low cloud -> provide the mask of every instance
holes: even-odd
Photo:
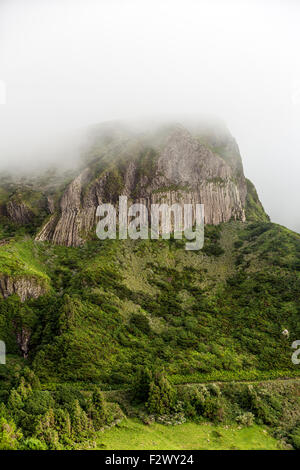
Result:
[[[299,35],[299,4],[295,1],[243,1],[153,0],[99,1],[93,0],[2,0],[0,6],[0,168],[29,168],[54,162],[66,166],[79,159],[80,144],[85,128],[98,122],[116,119],[130,119],[142,116],[216,115],[225,121],[240,146],[246,174],[256,185],[263,204],[273,220],[300,231],[299,201],[300,102],[298,98],[300,78]]]

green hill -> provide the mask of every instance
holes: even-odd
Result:
[[[46,280],[52,288],[47,294],[36,299],[30,298],[23,303],[14,295],[1,302],[1,324],[6,326],[3,341],[13,344],[14,328],[10,320],[16,307],[26,311],[21,319],[25,326],[30,326],[30,349],[28,359],[34,369],[43,380],[96,382],[113,385],[130,384],[138,365],[164,367],[169,377],[176,376],[174,380],[189,381],[189,376],[213,379],[253,377],[256,370],[275,376],[285,369],[297,374],[298,369],[291,361],[291,342],[300,337],[299,314],[300,287],[299,282],[300,258],[299,235],[269,222],[231,222],[214,227],[207,225],[204,249],[198,252],[184,251],[184,240],[120,240],[92,241],[80,248],[61,247],[45,243],[19,241],[16,245],[20,258],[18,269]],[[9,248],[5,255],[10,261],[16,249]],[[289,330],[289,339],[282,335],[283,329]],[[37,266],[43,266],[43,272],[37,270]],[[31,248],[31,263],[28,257]]]
[[[5,177],[0,182],[0,339],[6,343],[7,363],[0,366],[0,448],[90,448],[102,427],[115,425],[126,416],[142,419],[147,424],[156,421],[162,425],[205,422],[238,423],[242,426],[267,425],[275,437],[284,441],[283,445],[300,446],[300,418],[298,382],[286,387],[275,380],[300,376],[300,368],[292,362],[292,342],[300,338],[300,235],[270,221],[261,204],[253,184],[245,179],[237,146],[226,133],[216,136],[173,127],[151,137],[130,136],[127,130],[96,132],[97,137],[86,156],[81,175],[62,176],[56,183],[53,176],[42,175],[33,182]],[[205,242],[202,251],[185,251],[185,240],[99,240],[95,234],[95,208],[101,200],[113,202],[124,187],[131,197],[155,198],[180,196],[182,190],[192,201],[205,199],[208,217],[216,224],[205,225]],[[258,384],[263,380],[274,380],[274,387]],[[215,382],[231,384],[221,390]],[[253,441],[261,430],[253,427]],[[186,178],[191,178],[192,186],[186,186]],[[258,382],[254,389],[249,381]],[[184,153],[184,166],[179,158]]]

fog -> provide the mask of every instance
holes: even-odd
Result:
[[[224,121],[238,142],[243,160],[245,173],[255,184],[265,209],[274,221],[300,232],[300,183],[300,128],[300,6],[298,1],[254,0],[206,0],[0,0],[0,145],[0,171],[10,167],[17,171],[55,162],[65,167],[78,158],[80,141],[86,127],[102,121],[135,119],[141,116],[194,116],[207,114],[216,116]]]

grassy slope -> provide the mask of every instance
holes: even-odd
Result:
[[[260,450],[264,449],[275,450],[279,448],[278,442],[268,434],[265,427],[256,425],[249,427],[240,428],[236,425],[230,426],[213,425],[209,423],[202,424],[190,423],[186,423],[175,426],[166,426],[156,423],[149,425],[145,425],[137,420],[131,419],[124,421],[118,426],[98,434],[97,445],[98,449],[113,450],[198,450],[206,449],[207,450],[219,450],[223,449],[230,450],[245,450],[249,449],[254,450]]]
[[[206,227],[205,249],[200,252],[186,252],[181,241],[91,241],[81,248],[74,249],[33,242],[32,237],[46,216],[46,201],[43,191],[0,189],[0,205],[11,199],[25,203],[34,214],[33,222],[20,228],[1,216],[0,239],[15,237],[10,243],[0,247],[0,272],[14,278],[22,276],[34,278],[51,287],[46,296],[22,303],[14,296],[0,303],[0,339],[5,339],[8,350],[8,366],[1,369],[0,393],[6,397],[9,380],[28,362],[43,381],[43,390],[55,390],[58,382],[76,382],[76,389],[91,389],[91,383],[99,383],[102,389],[115,389],[109,393],[118,395],[119,389],[128,388],[134,377],[137,366],[141,364],[165,369],[171,382],[177,384],[216,381],[247,381],[300,375],[299,369],[291,363],[291,342],[300,337],[299,315],[300,295],[299,281],[300,261],[300,236],[278,225],[270,224],[251,182],[247,181],[248,188],[246,217],[253,222],[245,224],[234,222],[217,227]],[[267,434],[262,426],[244,427],[187,423],[179,426],[147,425],[129,418],[119,426],[99,434],[98,448],[117,449],[147,448],[160,449],[278,448],[277,442]],[[123,164],[128,156],[125,148],[123,161],[113,163],[110,169],[107,188],[109,196],[121,193]],[[15,337],[15,324],[31,329],[29,359],[23,360],[18,353]],[[140,145],[132,143],[132,153],[138,155],[140,175],[152,177],[154,152],[139,153]],[[283,398],[271,410],[278,410],[285,406],[283,413],[295,426],[299,414],[298,403],[290,401],[284,384]],[[281,332],[286,327],[291,337],[283,338]],[[95,163],[95,175],[104,170]],[[224,149],[213,148],[225,158]],[[293,390],[291,396],[297,401],[298,392]],[[235,408],[237,397],[233,395],[232,403]],[[273,397],[275,389],[267,397],[267,401]],[[224,384],[232,391],[234,384]],[[275,386],[284,381],[273,381]],[[99,160],[99,150],[94,157]]]
[[[7,244],[0,246],[0,273],[8,276],[12,278],[26,277],[31,278],[33,277],[41,281],[41,283],[49,282],[49,278],[45,271],[44,267],[39,258],[39,249],[30,238],[26,239],[17,240],[10,240]]]
[[[218,228],[206,227],[206,246],[201,252],[186,252],[182,241],[93,241],[81,248],[74,249],[27,241],[15,243],[12,252],[32,272],[50,279],[54,294],[27,302],[28,314],[36,318],[36,323],[32,323],[31,355],[29,359],[44,380],[95,381],[117,387],[130,382],[138,364],[164,366],[172,381],[177,383],[211,380],[246,380],[298,374],[298,368],[291,363],[291,342],[300,337],[299,316],[299,244],[300,236],[278,225],[267,223],[242,224],[237,222],[225,224]],[[283,338],[281,332],[286,327],[290,332],[289,339]]]

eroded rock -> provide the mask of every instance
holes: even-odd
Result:
[[[37,298],[42,295],[46,292],[46,288],[41,285],[35,278],[19,277],[21,278],[14,279],[9,276],[2,275],[0,278],[0,293],[4,299],[11,295],[15,294],[19,296],[22,302],[29,298]]]
[[[247,190],[241,159],[235,142],[230,136],[227,143],[225,136],[221,142],[227,157],[223,158],[207,146],[203,144],[187,130],[181,126],[176,126],[164,140],[153,147],[153,161],[144,162],[143,159],[147,149],[143,143],[139,142],[134,145],[130,139],[124,140],[123,147],[119,142],[104,152],[104,156],[98,157],[105,162],[104,167],[98,174],[89,166],[68,185],[61,199],[59,212],[52,215],[35,239],[41,241],[49,240],[57,244],[69,246],[80,246],[89,232],[95,228],[97,205],[106,202],[116,203],[116,195],[126,195],[134,202],[144,202],[149,209],[152,203],[204,204],[205,224],[218,224],[232,219],[245,221],[245,209]],[[147,174],[144,169],[147,164],[150,168]],[[220,145],[220,141],[216,141],[215,146]]]

